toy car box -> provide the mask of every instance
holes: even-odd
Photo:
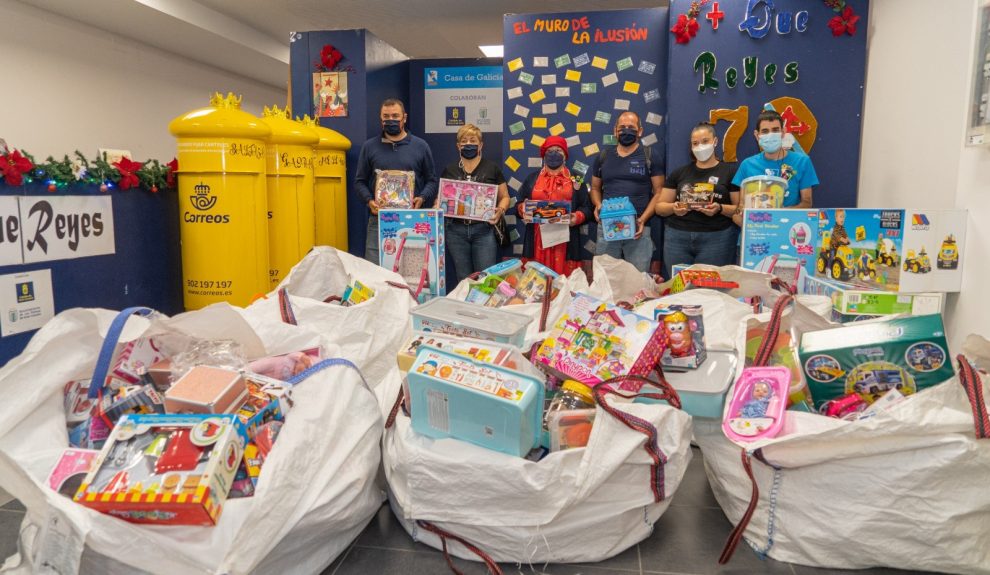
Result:
[[[952,377],[954,373],[948,351],[941,315],[926,315],[892,319],[888,321],[854,324],[827,330],[806,332],[801,339],[799,354],[801,365],[817,408],[830,400],[852,393],[856,393],[871,403],[892,388],[906,395],[942,382]]]
[[[570,223],[572,207],[570,201],[550,200],[526,200],[523,210],[524,214],[532,218],[532,223]]]
[[[573,379],[592,386],[622,375],[646,375],[653,371],[659,362],[666,344],[666,334],[657,321],[639,315],[612,304],[578,293],[537,351],[533,360],[552,374],[565,379]],[[629,382],[622,388],[637,390],[640,385]]]
[[[375,197],[379,209],[393,208],[402,209],[412,209],[415,184],[415,175],[413,171],[391,170],[376,170]]]
[[[498,185],[459,180],[439,179],[439,207],[447,217],[486,221],[490,221],[494,217],[497,200]]]
[[[818,237],[815,256],[817,277],[845,282],[856,286],[887,291],[911,293],[960,291],[962,277],[961,258],[964,251],[967,214],[966,210],[838,209],[819,210]]]
[[[605,241],[629,240],[634,238],[637,227],[636,223],[637,213],[628,197],[611,198],[603,200],[599,215],[600,225],[603,231],[602,236]]]
[[[182,415],[128,415],[123,417],[113,430],[75,496],[73,501],[90,508],[131,522],[179,525],[214,525],[219,518],[247,442],[245,430],[235,415],[186,414]]]
[[[916,315],[925,315],[943,313],[946,294],[938,293],[911,294],[895,292],[868,290],[842,283],[809,276],[804,293],[810,295],[822,295],[830,297],[835,311],[842,315],[857,316],[869,315],[873,316],[903,314]]]
[[[661,359],[662,366],[666,369],[677,370],[696,369],[704,362],[707,356],[704,334],[703,309],[701,305],[679,305],[673,304],[656,308],[654,314],[655,319],[660,323],[666,335],[667,344]]]
[[[532,318],[528,316],[500,309],[484,307],[462,301],[446,298],[437,298],[415,308],[411,312],[413,320],[413,329],[417,331],[459,336],[511,344],[520,347],[524,346],[526,330]]]
[[[805,293],[807,279],[815,275],[815,243],[818,236],[818,210],[772,209],[764,210],[748,209],[744,212],[740,245],[740,266],[747,269],[773,274],[793,287],[800,293]]]
[[[437,210],[380,210],[379,215],[379,254],[381,266],[402,276],[411,289],[416,293],[420,303],[446,294],[446,284],[444,224],[443,212]]]
[[[429,347],[420,351],[407,377],[411,401],[411,423],[415,431],[429,437],[440,438],[452,437],[497,451],[522,457],[539,444],[542,428],[542,411],[545,392],[543,382],[532,376],[438,349]]]

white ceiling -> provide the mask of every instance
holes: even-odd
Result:
[[[478,45],[502,43],[502,18],[507,13],[580,11],[646,7],[669,5],[668,0],[576,0],[541,4],[520,0],[175,0],[20,0],[25,3],[152,46],[278,87],[285,86],[289,58],[288,41],[290,32],[299,31],[366,28],[411,58],[482,57]]]

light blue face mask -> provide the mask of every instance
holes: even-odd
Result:
[[[759,145],[765,152],[773,154],[779,151],[782,145],[782,133],[776,132],[778,133],[773,133],[761,134],[759,137]]]

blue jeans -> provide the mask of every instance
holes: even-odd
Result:
[[[380,265],[379,246],[379,224],[377,215],[369,216],[366,239],[365,259],[377,265]]]
[[[599,223],[597,234],[595,255],[608,255],[618,259],[622,259],[628,262],[642,272],[648,272],[649,270],[654,248],[652,240],[650,226],[645,226],[643,233],[639,239],[612,241],[605,241],[603,237],[603,226]]]
[[[492,227],[488,222],[448,218],[445,221],[445,229],[447,249],[454,266],[458,284],[473,273],[490,267],[497,262],[498,247]]]
[[[667,225],[665,229],[663,252],[664,277],[668,280],[671,276],[671,266],[678,264],[693,264],[698,263],[718,266],[729,265],[736,263],[736,252],[738,233],[738,228],[734,225],[724,230],[719,231],[691,232],[680,230]]]

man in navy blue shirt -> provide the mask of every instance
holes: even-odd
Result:
[[[413,208],[417,209],[423,206],[432,207],[435,202],[438,184],[431,150],[425,141],[406,132],[407,115],[402,102],[396,99],[387,99],[382,103],[380,114],[383,133],[366,141],[363,145],[359,155],[354,187],[359,199],[368,206],[370,212],[366,240],[365,259],[379,265],[379,244],[378,205],[372,191],[375,187],[376,170],[399,170],[415,172]]]
[[[654,248],[648,223],[655,211],[655,204],[663,187],[665,168],[664,161],[658,150],[639,144],[643,131],[639,116],[635,112],[625,111],[618,117],[614,130],[618,145],[608,147],[597,157],[592,172],[591,200],[595,208],[595,216],[598,221],[603,199],[627,196],[638,214],[634,240],[604,241],[602,227],[598,226],[596,255],[607,254],[627,261],[641,271],[648,271]]]

